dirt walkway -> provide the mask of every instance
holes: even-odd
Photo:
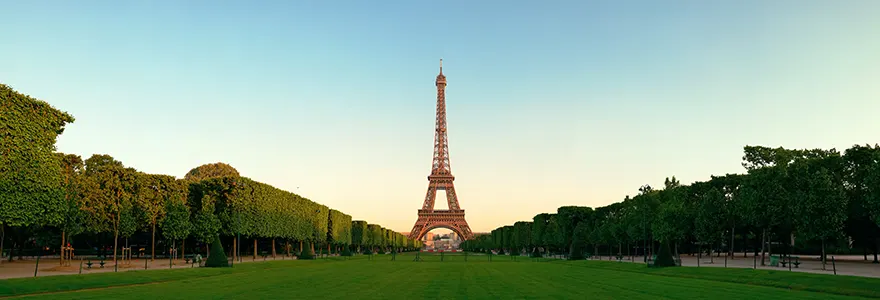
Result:
[[[37,274],[38,277],[48,276],[80,274],[80,264],[82,263],[82,274],[109,272],[119,271],[120,272],[144,270],[152,270],[169,269],[169,259],[157,259],[151,262],[149,259],[134,259],[127,263],[119,262],[118,270],[115,269],[112,260],[107,261],[102,268],[99,264],[99,260],[92,260],[93,264],[90,269],[87,265],[88,260],[79,260],[71,261],[69,266],[60,266],[60,260],[57,258],[40,259]],[[33,277],[37,264],[35,259],[29,259],[19,260],[16,258],[11,263],[4,259],[0,265],[0,279],[28,277]],[[174,261],[173,269],[200,267],[198,265],[190,263],[188,265],[183,259]],[[247,263],[255,261],[251,256],[242,259],[242,263]],[[289,257],[278,256],[275,260],[291,260]],[[261,257],[255,260],[258,261],[264,261]],[[271,257],[265,260],[273,260]]]

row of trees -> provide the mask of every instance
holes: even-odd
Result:
[[[559,208],[555,214],[538,214],[529,222],[518,222],[513,225],[501,227],[462,246],[470,250],[492,249],[519,252],[525,249],[540,248],[569,254],[572,259],[582,258],[584,253],[617,255],[653,253],[654,247],[670,247],[672,255],[678,255],[681,246],[689,252],[698,253],[725,250],[732,256],[737,245],[744,253],[750,249],[761,254],[761,264],[768,253],[800,251],[820,254],[824,264],[828,246],[839,252],[850,252],[861,248],[866,258],[869,251],[873,252],[875,264],[880,243],[880,146],[856,145],[842,152],[822,149],[802,150],[753,146],[744,147],[743,165],[747,173],[712,176],[709,180],[683,185],[674,177],[666,179],[661,190],[645,184],[634,197],[626,196],[623,201],[597,208],[567,206]]]
[[[7,86],[0,85],[0,201],[1,252],[8,232],[13,233],[15,244],[21,250],[26,245],[34,245],[38,248],[69,244],[73,238],[84,233],[94,236],[102,234],[112,235],[114,261],[122,238],[129,238],[138,232],[150,232],[151,257],[155,257],[156,233],[172,244],[178,242],[185,243],[188,239],[208,245],[222,236],[232,239],[232,254],[235,255],[239,236],[254,240],[254,256],[256,256],[258,239],[271,241],[271,254],[276,256],[277,241],[282,241],[286,252],[290,254],[293,242],[299,242],[299,254],[313,255],[315,245],[326,246],[327,252],[364,246],[403,249],[419,247],[418,243],[377,225],[370,224],[368,234],[359,234],[355,232],[364,221],[352,221],[351,216],[300,196],[242,176],[231,166],[221,163],[204,165],[193,169],[181,180],[172,176],[141,173],[108,155],[94,155],[85,160],[76,155],[55,152],[55,139],[74,118],[43,102],[18,93]],[[303,243],[308,243],[308,250],[304,252]]]

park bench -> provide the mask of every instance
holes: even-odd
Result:
[[[800,263],[799,261],[799,257],[795,256],[789,256],[786,261],[784,258],[780,263],[781,263],[782,267],[784,267],[788,264],[792,264],[795,268],[798,268]]]
[[[87,269],[91,269],[92,265],[94,264],[91,259],[88,259],[87,263],[86,261]],[[103,258],[100,258],[99,256],[100,261],[99,264],[101,268],[104,268],[104,266],[106,263]]]
[[[795,268],[798,268],[800,263],[799,261],[799,257],[795,256],[783,256],[783,257],[772,255],[770,261],[770,266],[777,267],[781,265],[784,269],[788,264],[792,264]]]

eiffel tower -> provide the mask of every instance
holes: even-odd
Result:
[[[426,196],[422,208],[418,210],[418,219],[409,234],[409,238],[420,240],[428,232],[436,228],[444,228],[452,230],[464,240],[471,239],[472,233],[465,219],[465,211],[460,208],[453,183],[454,177],[451,172],[447,134],[445,95],[446,79],[442,72],[442,58],[440,64],[440,72],[437,76],[435,82],[437,89],[436,124],[435,129],[433,162],[431,172],[428,178],[429,183]],[[434,204],[437,190],[446,190],[448,210],[434,210]]]

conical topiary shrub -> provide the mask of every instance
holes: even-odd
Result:
[[[313,259],[315,258],[315,254],[314,253],[311,249],[307,248],[305,249],[303,249],[302,253],[299,254],[297,258],[300,259]]]
[[[210,254],[205,264],[205,267],[230,267],[227,258],[224,252],[225,252],[219,240],[219,237],[215,237],[212,242],[210,249]]]
[[[677,266],[672,256],[668,242],[661,242],[656,258],[654,262],[654,267],[672,267]]]

